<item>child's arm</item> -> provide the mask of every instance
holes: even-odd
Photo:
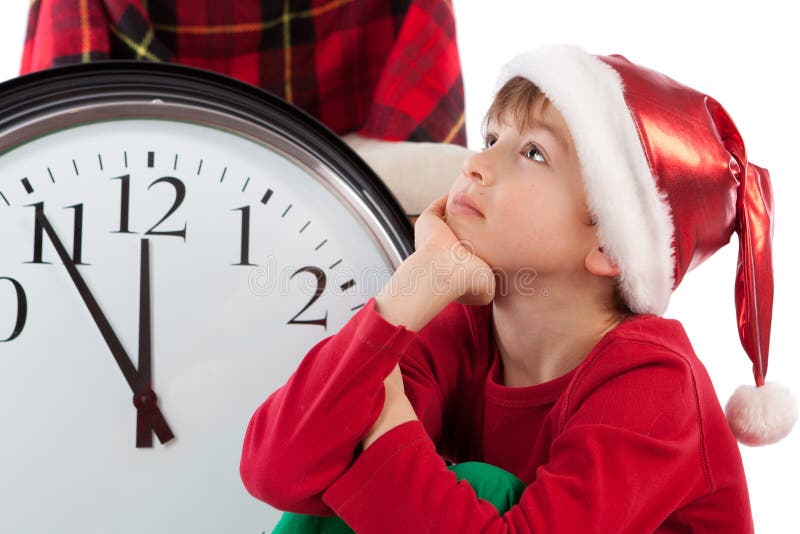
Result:
[[[408,330],[418,331],[451,302],[465,295],[464,289],[459,289],[458,284],[466,285],[465,280],[472,279],[473,283],[465,298],[480,303],[484,300],[489,300],[493,289],[493,276],[488,266],[477,257],[469,258],[473,263],[464,262],[456,266],[453,257],[453,251],[447,251],[432,247],[422,249],[431,253],[423,256],[426,260],[404,262],[393,275],[393,279],[375,298],[375,311],[391,324],[405,325]],[[405,422],[417,420],[415,411],[405,392],[401,369],[398,363],[384,381],[385,392],[383,408],[377,420],[362,441],[364,451],[383,434]],[[420,276],[419,270],[426,270],[430,276]],[[420,287],[431,284],[431,288]],[[423,261],[431,261],[426,266]]]
[[[439,288],[441,283],[456,285],[456,300],[464,304],[481,305],[491,303],[495,289],[494,273],[488,264],[464,248],[444,221],[448,195],[444,195],[432,203],[421,215],[415,228],[415,242],[425,250],[432,251],[437,265],[444,267],[444,271],[435,270],[429,281],[434,284],[433,291],[434,295],[447,294],[446,288]],[[376,310],[384,319],[393,324],[405,324],[408,329],[417,331],[442,309],[440,301],[436,298],[431,300],[429,291],[417,291],[416,265],[404,263],[394,274],[392,283],[386,285],[376,298]],[[403,423],[417,419],[415,412],[405,393],[401,371],[398,364],[385,380],[385,402],[379,417],[362,442],[364,450],[385,433]]]
[[[336,333],[318,342],[305,356],[286,384],[271,394],[252,416],[245,434],[240,467],[241,477],[248,491],[256,497],[280,509],[300,513],[331,514],[318,497],[321,493],[352,461],[358,445],[378,416],[384,403],[384,379],[388,376],[417,334],[401,325],[389,324],[376,313],[373,298]],[[428,295],[426,314],[434,315],[455,297]],[[412,268],[429,263],[428,255],[415,252],[402,265]]]
[[[480,267],[479,259],[456,265],[444,243],[455,242],[455,237],[441,218],[446,196],[434,202],[418,219],[416,226],[417,250],[404,261],[381,292],[380,301],[386,305],[379,309],[389,320],[378,313],[378,299],[372,299],[336,334],[320,341],[310,350],[286,384],[269,396],[253,415],[245,434],[240,469],[242,480],[250,493],[277,508],[292,512],[331,515],[332,511],[321,501],[321,494],[354,460],[361,442],[383,410],[385,395],[384,381],[403,357],[410,375],[409,392],[419,418],[434,440],[441,434],[441,412],[444,400],[456,386],[465,365],[459,365],[458,358],[468,358],[473,351],[467,345],[471,337],[465,330],[464,309],[453,304],[444,315],[441,311],[467,291],[451,280],[459,269]],[[438,316],[441,324],[421,335],[417,332]]]
[[[630,352],[614,354],[610,368],[595,364],[563,415],[562,429],[551,445],[549,462],[537,468],[535,480],[526,487],[518,503],[501,516],[491,504],[478,498],[470,485],[456,480],[456,476],[441,462],[430,439],[416,420],[401,424],[377,439],[323,495],[323,499],[354,531],[365,534],[378,533],[438,532],[443,534],[573,532],[652,532],[683,503],[721,489],[706,474],[703,425],[709,425],[708,419],[701,423],[692,371],[677,355],[636,344]],[[731,532],[748,532],[747,510],[735,510],[730,513]],[[745,502],[732,492],[729,499],[720,503],[734,508]],[[720,427],[711,431],[721,434]]]

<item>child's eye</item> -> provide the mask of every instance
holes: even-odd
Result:
[[[527,147],[526,153],[526,157],[530,157],[531,152],[532,153],[538,153],[541,158],[541,162],[545,162],[544,156],[540,149],[535,145],[530,143]]]
[[[533,143],[530,143],[526,146],[525,157],[544,163],[546,162],[544,155],[540,149]],[[494,136],[490,135],[487,135],[484,140],[484,145],[481,150],[485,150],[493,145],[496,140]],[[540,159],[536,159],[531,153],[538,154]]]

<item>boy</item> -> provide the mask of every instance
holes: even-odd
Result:
[[[713,99],[619,56],[593,56],[575,46],[550,46],[521,54],[504,66],[497,83],[499,90],[487,116],[485,150],[469,158],[447,196],[432,203],[415,223],[415,249],[385,287],[336,334],[313,346],[289,381],[258,408],[247,429],[241,463],[242,480],[253,495],[287,512],[339,516],[357,532],[753,532],[748,492],[736,438],[747,444],[769,444],[788,434],[798,414],[790,393],[765,382],[771,314],[771,190],[768,172],[747,161],[742,140],[727,113]],[[757,388],[739,388],[723,413],[711,382],[678,321],[660,317],[683,276],[728,241],[734,229],[741,236],[736,301],[742,344],[753,362]],[[518,502],[502,515],[447,469],[440,455],[454,462],[482,461],[513,473],[527,485]],[[761,403],[765,393],[788,403],[782,408]]]

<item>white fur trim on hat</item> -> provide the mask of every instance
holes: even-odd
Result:
[[[509,78],[519,75],[527,78],[541,89],[567,122],[580,161],[590,210],[598,221],[598,236],[607,254],[620,268],[620,289],[629,308],[636,313],[663,314],[667,307],[674,283],[672,242],[673,226],[670,207],[665,195],[658,191],[634,122],[624,98],[622,79],[612,67],[575,45],[549,45],[519,54],[502,67],[495,86],[495,94]]]

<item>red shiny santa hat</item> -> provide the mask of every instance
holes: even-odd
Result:
[[[729,242],[734,231],[739,235],[739,251],[735,282],[735,301],[739,333],[743,348],[752,362],[756,386],[739,386],[725,407],[726,416],[736,438],[745,445],[762,445],[776,442],[789,434],[798,416],[797,404],[790,391],[777,383],[764,383],[767,370],[773,297],[772,243],[773,233],[773,200],[769,172],[748,160],[742,138],[729,115],[717,101],[658,72],[633,63],[620,55],[592,55],[576,45],[549,45],[518,54],[501,68],[494,92],[515,75],[525,77],[540,88],[567,123],[580,161],[590,210],[596,218],[598,235],[605,252],[620,267],[619,288],[626,303],[633,312],[663,315],[671,295],[687,273]]]

